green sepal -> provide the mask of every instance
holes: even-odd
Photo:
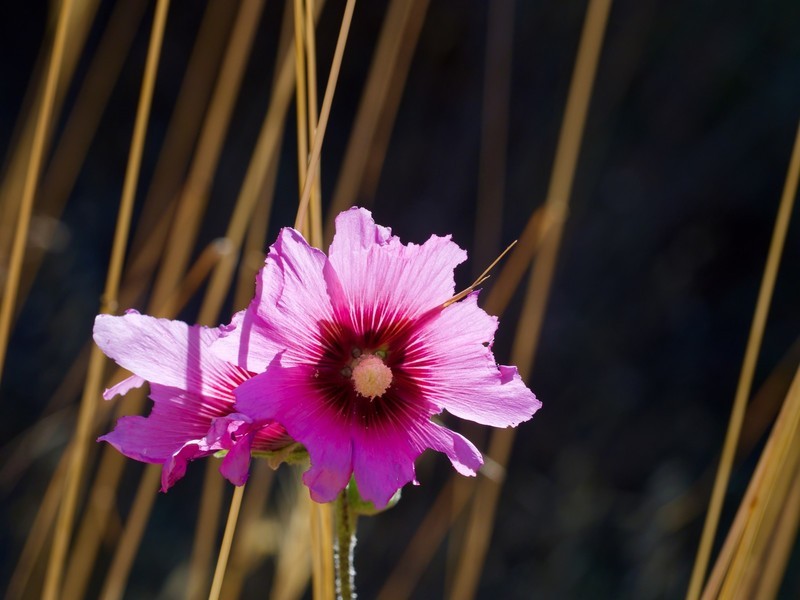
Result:
[[[373,503],[362,498],[360,494],[354,477],[352,477],[346,489],[349,507],[350,510],[353,514],[361,516],[373,516],[394,507],[399,501],[401,497],[401,489],[398,489],[384,508],[377,509]]]
[[[251,456],[255,458],[263,458],[267,460],[269,465],[272,469],[277,469],[282,463],[293,464],[307,464],[309,460],[308,452],[302,444],[294,442],[279,450],[268,452],[252,452]]]

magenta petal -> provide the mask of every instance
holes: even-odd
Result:
[[[396,491],[406,484],[415,480],[415,471],[414,462],[424,449],[424,445],[415,440],[395,422],[378,429],[367,430],[363,429],[355,429],[354,462],[354,474],[360,495],[366,500],[373,503],[377,509],[385,507]]]
[[[275,359],[265,372],[247,381],[235,390],[237,410],[251,417],[257,424],[277,419],[292,438],[305,446],[310,456],[311,468],[303,474],[303,480],[310,490],[312,499],[318,502],[329,502],[334,500],[338,494],[348,484],[352,471],[352,444],[347,426],[333,408],[326,405],[319,393],[310,383],[314,374],[314,368],[309,366],[285,368]]]
[[[413,351],[409,357],[407,371],[415,379],[426,382],[426,398],[438,406],[461,418],[496,427],[514,426],[529,419],[541,407],[541,403],[523,382],[514,367],[497,367],[491,348],[497,321],[477,306],[477,294],[473,293],[465,299],[446,308],[436,317],[426,322],[416,334]]]
[[[474,476],[483,463],[482,455],[468,439],[453,431],[433,423],[431,423],[425,427],[423,434],[428,447],[443,453],[450,459],[452,465],[458,473],[467,476]]]
[[[162,469],[161,488],[162,492],[166,492],[171,487],[180,479],[185,475],[188,463],[196,458],[207,456],[208,452],[200,449],[201,440],[192,440],[187,442],[165,461]]]
[[[221,464],[220,471],[232,484],[240,486],[245,484],[248,479],[253,426],[249,418],[241,414],[233,413],[224,417],[216,419],[201,444],[202,448],[210,453],[222,450],[228,451]]]
[[[460,474],[473,476],[483,463],[480,452],[463,436],[429,421],[421,414],[413,416],[407,413],[408,418],[389,422],[370,430],[354,429],[354,473],[361,496],[381,508],[385,506],[398,489],[410,482],[415,482],[415,459],[428,448],[445,453]]]

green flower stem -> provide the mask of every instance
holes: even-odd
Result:
[[[353,558],[356,539],[355,535],[357,519],[357,515],[352,509],[347,487],[339,495],[334,503],[334,514],[336,535],[335,546],[336,594],[339,600],[352,600],[356,598],[354,582],[355,573]]]

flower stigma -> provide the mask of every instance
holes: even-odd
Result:
[[[351,376],[356,392],[361,395],[372,400],[383,395],[391,384],[393,377],[391,369],[385,365],[381,357],[376,354],[365,354],[359,356],[353,363]]]

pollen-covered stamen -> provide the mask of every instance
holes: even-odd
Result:
[[[354,363],[352,369],[352,378],[353,384],[357,393],[371,400],[383,395],[387,390],[391,384],[393,377],[391,369],[385,365],[382,359],[376,355],[361,355]]]

